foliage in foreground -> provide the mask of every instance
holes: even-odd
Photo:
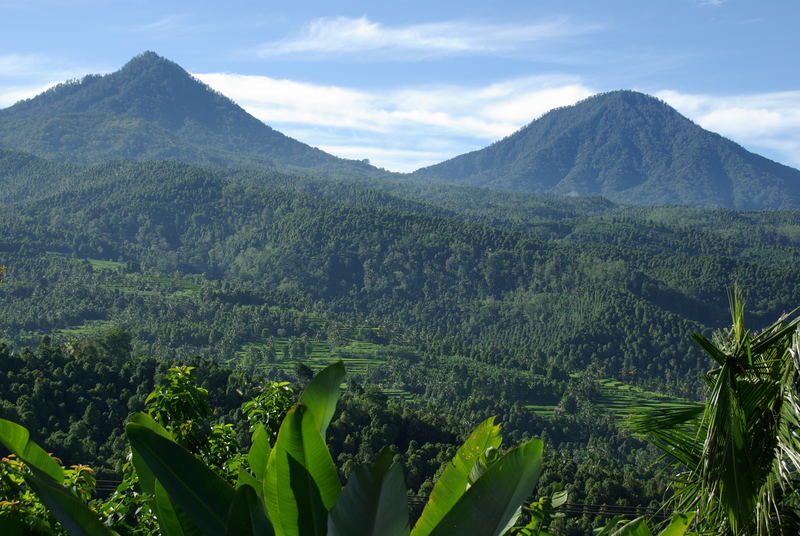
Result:
[[[175,368],[172,389],[150,395],[151,413],[167,424],[165,428],[147,413],[135,414],[126,428],[145,508],[153,513],[161,533],[167,536],[195,534],[340,535],[378,534],[419,536],[452,534],[500,535],[510,531],[526,536],[545,535],[553,503],[564,499],[554,495],[529,507],[531,523],[515,527],[523,501],[529,496],[541,472],[542,441],[534,439],[501,455],[501,435],[491,418],[480,425],[459,449],[438,480],[417,524],[410,530],[403,473],[389,450],[384,450],[373,465],[356,468],[343,488],[324,439],[339,397],[344,368],[340,362],[319,372],[283,419],[276,436],[256,417],[251,448],[235,477],[229,469],[200,460],[210,456],[190,439],[197,436],[188,414],[169,422],[185,408],[173,405],[173,392],[194,389]],[[673,503],[690,515],[675,515],[661,535],[684,535],[696,518],[696,534],[792,534],[797,529],[797,475],[800,470],[800,404],[797,393],[800,382],[800,317],[786,323],[784,317],[760,333],[752,333],[744,328],[742,300],[737,294],[733,304],[733,327],[713,342],[697,334],[692,337],[720,366],[705,376],[711,395],[704,405],[654,411],[634,418],[631,425],[664,451],[679,470]],[[65,487],[65,473],[58,463],[29,439],[27,429],[8,421],[0,421],[0,441],[29,467],[21,478],[70,534],[110,534],[75,492]],[[614,519],[598,534],[622,536],[651,536],[643,518],[622,525]],[[1,528],[29,534],[15,517],[6,517]],[[260,410],[253,405],[250,416],[276,414],[267,404]],[[190,396],[183,401],[195,406],[198,398]]]
[[[345,367],[340,363],[324,369],[314,379],[282,422],[274,446],[270,446],[268,430],[262,425],[256,426],[248,459],[249,470],[242,469],[234,486],[227,482],[176,441],[174,435],[145,413],[135,414],[126,428],[140,485],[164,535],[205,534],[347,535],[366,534],[412,534],[416,536],[455,534],[502,534],[513,524],[523,501],[531,494],[541,470],[542,441],[534,439],[500,455],[501,434],[490,418],[478,427],[457,452],[434,487],[430,500],[412,531],[409,527],[405,485],[400,466],[393,461],[391,452],[385,449],[372,466],[357,468],[343,488],[324,440],[339,394]],[[29,439],[26,429],[8,421],[2,421],[0,440],[31,469],[24,480],[70,534],[110,534],[94,512],[64,486],[64,472],[55,460]],[[11,518],[4,521],[11,527]]]
[[[729,331],[718,334],[713,342],[696,333],[692,339],[719,365],[703,377],[711,393],[703,405],[650,411],[633,417],[629,425],[663,451],[668,461],[679,472],[674,481],[673,506],[679,511],[697,511],[698,529],[705,534],[737,535],[796,534],[800,531],[798,474],[800,470],[800,400],[800,334],[797,329],[800,317],[787,322],[788,314],[759,333],[745,329],[743,302],[738,291],[732,300],[733,325]]]

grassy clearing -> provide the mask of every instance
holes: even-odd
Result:
[[[646,390],[612,379],[595,379],[597,394],[591,401],[600,411],[610,413],[616,418],[621,420],[634,411],[660,408],[691,403],[687,400]],[[541,417],[552,417],[555,413],[557,405],[542,405],[530,404],[525,407]]]
[[[124,271],[126,266],[125,263],[118,262],[106,260],[94,259],[88,258],[84,260],[86,260],[92,265],[93,270],[100,271]]]
[[[349,377],[364,378],[368,374],[370,367],[381,366],[384,362],[385,346],[358,340],[347,340],[345,344],[333,347],[328,340],[315,340],[306,342],[306,355],[292,356],[292,343],[299,340],[287,337],[272,337],[268,341],[245,343],[228,364],[233,366],[237,362],[254,360],[256,370],[265,370],[269,367],[275,366],[287,373],[292,373],[298,362],[317,370],[341,360],[344,364]],[[382,386],[382,390],[389,398],[405,400],[411,399],[414,395],[404,390]],[[268,357],[274,353],[274,357]]]
[[[139,273],[129,274],[124,274],[120,272],[119,276],[108,282],[101,283],[101,288],[143,296],[162,296],[166,298],[172,298],[189,296],[198,293],[200,289],[200,285],[190,280],[171,278]]]
[[[596,381],[598,388],[598,395],[594,402],[600,407],[620,418],[625,416],[636,410],[649,409],[672,406],[679,404],[689,404],[688,400],[683,399],[645,390],[616,380],[608,379],[602,379]]]
[[[539,416],[551,418],[554,414],[556,406],[552,405],[526,405],[525,407],[530,410],[534,413]]]
[[[114,322],[109,320],[91,320],[77,326],[59,329],[53,331],[53,335],[58,335],[68,337],[79,337],[97,334],[102,332],[108,329],[114,325]]]

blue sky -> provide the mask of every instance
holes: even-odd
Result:
[[[693,120],[779,162],[800,167],[800,42],[798,38],[799,0],[482,1],[394,2],[184,2],[64,0],[46,1],[0,0],[0,108],[35,94],[54,83],[86,74],[113,72],[139,51],[152,50],[178,63],[270,125],[302,141],[347,158],[368,158],[376,165],[404,172],[482,147],[509,134],[555,106],[568,105],[597,92],[623,88],[636,89],[659,96]]]

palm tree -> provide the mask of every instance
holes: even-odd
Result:
[[[661,450],[670,467],[678,471],[674,479],[672,505],[676,511],[696,512],[697,528],[702,533],[740,536],[745,535],[798,534],[798,475],[800,471],[800,338],[798,334],[799,308],[756,334],[745,328],[743,302],[738,288],[731,298],[732,328],[716,334],[712,341],[698,334],[691,335],[693,339],[713,360],[717,366],[702,377],[709,389],[708,399],[702,404],[643,412],[630,417],[629,426]]]

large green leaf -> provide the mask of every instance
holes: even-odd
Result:
[[[4,419],[0,419],[0,440],[6,447],[10,451],[27,464],[59,483],[63,482],[64,475],[61,466],[45,451],[37,444],[30,439],[28,430],[24,427],[13,422]]]
[[[686,532],[694,519],[696,513],[683,514],[677,513],[672,516],[670,523],[658,536],[683,536]]]
[[[659,533],[659,536],[683,536],[688,529],[695,515],[694,513],[688,514],[683,514],[677,513],[672,516],[670,523],[663,531]],[[640,517],[628,522],[615,532],[611,536],[653,536],[644,518]]]
[[[264,495],[270,520],[278,536],[324,536],[327,528],[327,511],[333,507],[342,491],[337,471],[314,418],[305,406],[301,405],[290,410],[283,421],[269,459],[264,484]]]
[[[248,461],[255,477],[259,482],[263,481],[264,475],[266,470],[271,448],[269,441],[269,434],[263,424],[258,424],[252,434],[252,442],[251,447],[248,453]]]
[[[236,488],[240,487],[244,485],[248,485],[254,488],[259,490],[259,493],[263,493],[263,481],[258,480],[251,474],[245,469],[241,469],[238,474]]]
[[[389,449],[384,449],[373,466],[369,468],[360,466],[353,472],[336,504],[330,512],[328,518],[328,536],[409,536],[409,526],[407,500],[407,491],[401,466],[392,460],[393,456]]]
[[[241,485],[236,490],[227,521],[227,536],[274,536],[274,531],[266,516],[263,504],[254,489],[249,485]]]
[[[168,493],[156,479],[154,483],[156,515],[163,536],[203,536],[199,530],[179,509],[173,502]]]
[[[541,440],[531,440],[507,453],[489,467],[487,471],[467,490],[431,532],[431,536],[448,536],[456,534],[460,536],[499,536],[524,500],[530,496],[538,480],[541,471],[543,444]]]
[[[24,523],[21,520],[5,516],[7,517],[0,517],[0,533],[4,536],[37,536],[37,534],[33,531]]]
[[[147,502],[156,516],[162,533],[166,536],[192,536],[200,534],[199,530],[176,505],[162,485],[158,481],[148,466],[135,449],[132,449],[132,460],[138,479],[139,485],[146,494],[151,495],[151,500]],[[140,425],[169,440],[174,441],[172,434],[145,412],[134,413],[130,418],[129,422]]]
[[[173,502],[208,536],[225,535],[225,522],[233,499],[234,489],[211,470],[201,461],[182,447],[142,425],[131,423],[126,428],[126,433],[133,449],[141,458],[168,493]]]
[[[36,466],[30,466],[31,473],[25,477],[27,483],[47,508],[63,526],[70,536],[111,536],[112,532],[99,520],[97,514],[93,511],[67,488],[53,480],[51,476],[41,471]]]
[[[498,448],[502,441],[499,425],[495,425],[493,416],[480,424],[458,450],[452,460],[447,466],[435,485],[419,519],[412,532],[412,536],[428,536],[434,529],[467,490],[470,472],[488,448]]]
[[[307,406],[318,426],[321,436],[325,438],[328,425],[332,419],[341,390],[340,386],[346,374],[344,364],[340,361],[326,367],[315,375],[300,397],[299,403]]]
[[[155,497],[155,478],[150,469],[134,449],[132,452],[132,460],[139,482],[140,486],[144,492]],[[131,416],[129,422],[142,426],[169,440],[173,440],[172,435],[162,426],[146,413],[139,412]],[[158,508],[157,503],[152,506]]]
[[[618,530],[611,536],[653,536],[647,525],[643,517],[639,517],[625,524]]]

